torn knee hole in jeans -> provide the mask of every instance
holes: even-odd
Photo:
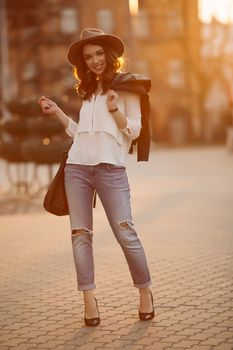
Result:
[[[125,229],[129,227],[129,223],[126,219],[126,221],[119,222],[119,225],[121,229]]]
[[[72,232],[72,236],[76,236],[84,234],[91,234],[92,236],[92,231],[88,229],[80,228],[82,229],[73,229]]]

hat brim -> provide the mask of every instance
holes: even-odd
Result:
[[[123,55],[124,51],[124,44],[121,39],[113,35],[109,35],[105,34],[103,35],[99,35],[94,37],[81,40],[73,43],[69,46],[67,56],[68,60],[72,65],[76,65],[77,63],[77,57],[81,54],[82,50],[82,47],[86,44],[98,41],[108,44],[116,53],[120,58]]]

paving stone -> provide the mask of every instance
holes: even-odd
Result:
[[[15,346],[17,347],[11,347],[10,349],[25,350],[31,350],[33,348],[32,344],[28,344],[27,342],[23,342],[25,343],[20,343],[22,344]],[[1,346],[0,349],[2,350]]]
[[[221,342],[222,344],[222,340],[220,338],[212,337],[213,338],[209,338],[200,342],[200,344],[205,345],[211,345],[216,346],[220,344]]]
[[[179,347],[183,347],[184,349],[188,349],[192,348],[193,345],[197,345],[199,342],[200,341],[192,340],[182,340],[178,343],[174,343],[173,346],[174,348]]]
[[[116,349],[120,349],[124,348],[124,346],[131,344],[132,344],[131,341],[127,340],[126,340],[120,339],[122,340],[116,340],[112,342],[107,344],[108,347]]]
[[[146,347],[147,350],[164,350],[168,347],[171,347],[171,343],[166,342],[168,343],[166,343],[154,342],[153,345],[147,346]]]
[[[211,323],[205,322],[207,323],[203,322],[200,322],[192,326],[192,328],[197,329],[199,329],[206,330],[212,326],[216,326],[216,323]]]
[[[103,344],[89,343],[88,344],[79,346],[79,349],[82,350],[92,350],[97,349],[102,347],[99,346],[104,346],[104,342]]]
[[[13,338],[8,340],[2,341],[1,342],[1,346],[6,347],[6,346],[11,347],[18,346],[25,341],[22,341],[24,340],[18,338],[14,339]]]
[[[164,338],[168,339],[166,338],[168,337],[175,334],[175,331],[169,330],[156,330],[154,334],[156,337]]]
[[[13,333],[8,333],[4,334],[1,334],[0,338],[1,342],[8,341],[12,339],[12,338],[16,338],[15,337]]]
[[[225,331],[218,334],[220,335],[217,336],[227,339],[232,339],[233,337],[233,332],[229,332]]]
[[[66,345],[61,345],[60,347],[60,345],[56,347],[56,350],[77,350],[78,349],[76,345],[68,345],[64,344]]]
[[[154,341],[154,339],[152,338],[148,338],[150,337],[146,338],[144,337],[143,339],[142,336],[140,340],[139,338],[134,344],[140,345],[138,344],[147,345],[151,345]]]
[[[186,338],[186,336],[180,335],[171,335],[167,337],[166,336],[166,340],[169,342],[175,343],[179,342],[179,343]]]
[[[184,350],[184,347],[177,347],[179,346],[175,347],[175,350]],[[165,350],[174,350],[174,346],[170,347],[166,347]],[[188,349],[188,348],[187,347],[187,349]]]
[[[213,347],[208,345],[204,345],[198,344],[199,345],[194,345],[192,348],[192,350],[209,350],[213,349]]]
[[[218,350],[231,350],[233,349],[232,345],[225,343],[223,343],[221,344],[216,347],[215,346],[211,349]]]
[[[128,345],[124,346],[124,348],[122,349],[127,350],[141,350],[146,349],[144,346],[140,345],[132,344],[134,345]],[[102,350],[103,349],[97,348],[98,349]]]
[[[199,333],[192,335],[188,337],[190,340],[205,340],[209,338],[210,336],[209,332],[208,334],[204,332],[203,333]]]
[[[186,328],[182,330],[176,332],[176,335],[188,336],[186,337],[191,336],[195,334],[198,333],[199,330],[194,328]]]

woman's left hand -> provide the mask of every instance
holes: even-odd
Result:
[[[107,92],[107,104],[108,110],[116,109],[117,105],[116,103],[119,97],[119,96],[116,91],[109,89]]]

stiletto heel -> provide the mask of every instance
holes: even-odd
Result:
[[[99,317],[88,319],[85,317],[84,316],[85,325],[91,327],[97,326],[100,322],[100,317]],[[99,316],[99,312],[96,298],[94,298],[95,300],[98,313]]]
[[[153,311],[149,313],[143,313],[139,311],[139,316],[140,320],[144,321],[151,320],[153,317],[154,319],[154,311],[153,296],[151,291],[151,296]]]

